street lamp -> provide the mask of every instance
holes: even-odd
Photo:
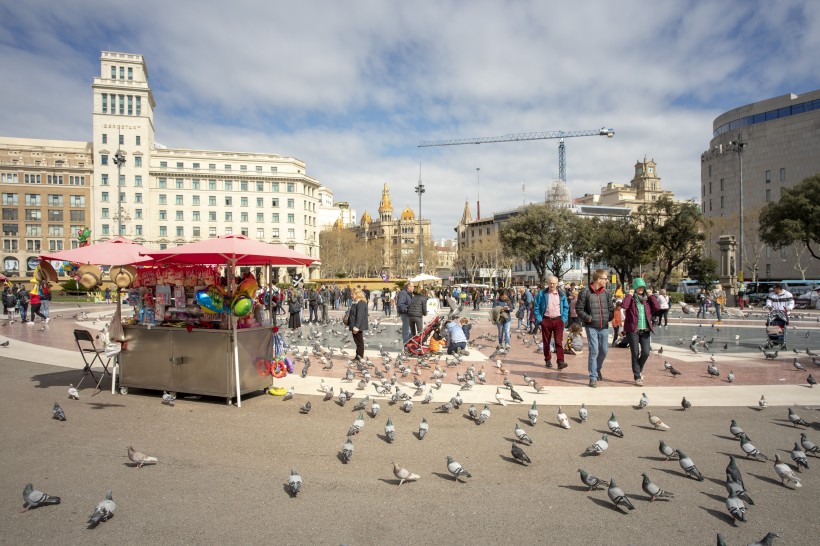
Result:
[[[419,180],[418,185],[414,188],[419,197],[419,274],[423,273],[424,266],[423,257],[423,244],[422,221],[421,201],[422,194],[426,191],[421,179],[421,166],[420,164]]]
[[[121,171],[122,166],[125,162],[125,152],[120,149],[121,135],[118,130],[118,149],[114,156],[113,161],[117,168],[118,175],[117,180],[117,197],[118,211],[117,216],[118,228],[117,235],[123,235],[123,229],[122,196]]]
[[[480,214],[480,167],[476,167],[477,177],[477,215],[476,220],[480,220],[481,219]]]
[[[365,249],[365,278],[369,277],[368,276],[368,263],[369,259],[368,250],[368,239],[369,223],[364,221],[363,228],[364,226]]]
[[[742,273],[744,265],[743,259],[744,241],[744,233],[743,218],[744,214],[743,201],[743,149],[747,144],[741,140],[743,139],[739,132],[737,140],[731,142],[735,147],[739,157],[739,230],[738,271]]]

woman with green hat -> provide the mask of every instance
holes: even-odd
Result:
[[[645,280],[639,277],[634,280],[633,284],[634,294],[626,295],[622,304],[622,308],[625,314],[624,331],[628,340],[631,352],[631,359],[634,382],[636,386],[643,386],[642,371],[650,353],[650,338],[653,331],[652,322],[652,315],[660,309],[660,304],[656,298],[646,286]]]

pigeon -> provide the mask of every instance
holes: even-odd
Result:
[[[141,468],[148,463],[150,465],[158,463],[158,458],[154,456],[150,456],[138,451],[135,451],[132,446],[128,446],[127,451],[128,457],[132,463],[136,463],[136,468]]]
[[[528,411],[528,419],[532,427],[535,425],[538,419],[538,411],[535,400]]]
[[[467,412],[470,418],[475,419],[478,415],[478,411],[475,405],[476,404],[471,404],[468,408]]]
[[[598,455],[604,452],[608,447],[608,434],[603,434],[601,438],[586,449],[585,452],[587,454],[591,454]]]
[[[620,487],[618,487],[614,480],[611,478],[607,492],[609,499],[618,507],[624,506],[630,510],[634,510],[634,506]]]
[[[666,491],[658,486],[650,480],[649,476],[645,473],[642,473],[643,480],[642,483],[642,489],[646,494],[650,496],[650,503],[659,498],[664,499],[674,498],[674,494]]]
[[[801,433],[801,441],[800,443],[805,453],[814,455],[815,456],[820,456],[820,447],[819,447],[808,439],[806,433]]]
[[[400,479],[399,480],[398,486],[400,486],[406,481],[415,481],[421,478],[419,475],[411,472],[392,461],[393,468],[393,472],[396,478]]]
[[[583,402],[582,404],[578,411],[580,421],[585,423],[588,417],[588,411]]]
[[[795,427],[799,425],[808,427],[810,425],[798,415],[790,408],[788,408],[788,416],[789,420]]]
[[[477,419],[476,420],[476,424],[480,425],[488,420],[490,416],[491,412],[488,404],[485,404]]]
[[[288,488],[292,496],[296,497],[300,491],[302,486],[302,478],[295,469],[291,469],[290,475],[288,478]]]
[[[796,370],[801,371],[806,371],[802,364],[799,362],[797,358],[793,358],[793,366]]]
[[[614,412],[612,412],[607,424],[609,429],[611,433],[618,437],[623,438],[624,434],[620,427]]]
[[[355,420],[350,430],[353,431],[353,434],[358,434],[363,428],[365,423],[363,411],[360,411]]]
[[[807,378],[807,382],[810,388],[813,388],[814,385],[818,383],[817,382],[815,378],[810,374],[809,374]]]
[[[424,398],[421,403],[424,404],[428,404],[432,401],[433,397],[432,387],[430,387],[428,391],[428,392]]]
[[[292,386],[290,388],[283,397],[282,400],[285,401],[291,400],[294,397],[295,393],[295,388],[296,387]]]
[[[379,412],[380,410],[380,406],[377,401],[374,400],[371,405],[370,411],[371,417],[375,418]]]
[[[520,394],[512,388],[510,388],[510,395],[512,400],[518,402],[522,402],[524,401]]]
[[[796,489],[803,486],[800,480],[795,474],[791,467],[785,463],[782,462],[778,453],[775,453],[774,469],[783,484],[793,485]]]
[[[720,373],[718,369],[714,363],[711,363],[707,365],[707,371],[710,376],[715,377],[719,377]]]
[[[744,489],[742,485],[736,482],[731,480],[727,480],[725,484],[728,493],[730,494],[734,492],[737,496],[739,498],[750,505],[754,505],[755,504]]]
[[[725,503],[727,510],[734,520],[744,522],[746,521],[746,508],[742,500],[738,498],[736,493],[732,490],[726,500]]]
[[[54,419],[61,421],[66,421],[66,416],[63,410],[55,400],[52,410],[52,415]]]
[[[425,436],[429,429],[429,425],[426,419],[427,418],[422,418],[422,420],[419,426],[418,435],[419,440],[423,440]]]
[[[764,537],[764,538],[759,541],[753,543],[748,546],[771,546],[774,538],[778,538],[780,536],[773,532],[768,532]]]
[[[69,399],[75,400],[79,400],[79,392],[71,383],[68,389],[68,393]]]
[[[684,412],[685,411],[690,408],[691,408],[691,402],[686,399],[686,397],[683,397],[681,402],[681,406]]]
[[[501,389],[499,388],[498,387],[495,396],[495,398],[497,403],[503,406],[506,406],[507,404],[503,394],[501,393]]]
[[[742,449],[745,453],[747,458],[754,458],[757,460],[764,460],[768,461],[769,459],[766,455],[762,453],[750,442],[745,434],[741,434],[740,439],[740,445]]]
[[[388,418],[387,422],[384,429],[386,438],[388,442],[392,443],[395,439],[395,427],[393,423],[391,418]]]
[[[100,523],[108,520],[113,517],[116,505],[112,497],[112,491],[108,491],[104,500],[100,501],[96,506],[94,511],[87,521],[88,525],[88,528],[96,528]]]
[[[307,401],[299,410],[301,414],[307,414],[311,411],[312,407],[311,401]]]
[[[737,425],[736,420],[732,419],[731,421],[729,430],[732,435],[736,438],[739,438],[745,433],[739,425]]]
[[[344,464],[348,463],[352,457],[354,450],[354,446],[352,442],[352,438],[348,435],[344,444],[343,443],[342,454],[342,460]]]
[[[588,474],[584,469],[578,469],[582,483],[590,488],[588,491],[597,490],[599,486],[607,485],[608,487],[609,483],[595,476]]]
[[[369,395],[366,395],[363,399],[355,404],[353,408],[353,411],[360,411],[366,409],[367,405],[369,401]]]
[[[436,408],[437,413],[438,412],[445,413],[450,413],[453,409],[453,404],[450,402],[443,404]]]
[[[642,395],[638,403],[638,408],[641,409],[645,408],[648,404],[649,402],[648,398],[645,393],[642,393]]]
[[[795,441],[793,449],[790,453],[791,458],[794,462],[798,472],[801,472],[801,467],[809,469],[806,453],[802,450],[799,444]]]
[[[727,376],[727,380],[729,383],[733,383],[735,378],[735,376],[732,369],[729,373]]]
[[[330,387],[328,391],[327,390],[324,396],[323,399],[324,402],[330,401],[334,396],[334,387]]]
[[[516,422],[514,431],[515,435],[519,442],[524,443],[528,445],[532,445],[532,440],[527,434],[524,429],[519,426],[518,422]]]
[[[175,404],[175,396],[165,391],[163,391],[163,393],[161,401],[163,405],[167,405],[173,407]]]
[[[681,467],[687,475],[699,481],[704,481],[704,478],[697,468],[692,460],[680,449],[676,449],[679,459],[679,463]]]
[[[761,410],[766,408],[767,406],[768,408],[768,403],[766,399],[765,400],[765,395],[761,395],[761,397],[758,403]]]
[[[730,459],[729,463],[726,468],[726,478],[727,482],[732,481],[740,485],[744,490],[745,487],[740,469],[737,465],[734,455],[729,455]]]
[[[472,477],[470,473],[458,462],[448,455],[446,458],[448,471],[452,474],[457,482],[460,482],[460,477],[463,476],[467,478]]]
[[[522,464],[532,464],[530,459],[523,450],[516,442],[511,442],[511,454],[514,459]]]
[[[672,366],[670,365],[668,368],[668,370],[673,377],[680,375],[682,375],[681,372]]]
[[[666,424],[658,417],[651,414],[651,411],[648,411],[648,418],[650,423],[654,426],[655,430],[667,431],[671,428]]]
[[[402,404],[401,409],[407,413],[411,412],[413,407],[413,403],[412,400],[407,400]]]
[[[8,348],[10,344],[10,340],[6,340],[5,342],[1,343],[0,342],[0,347],[7,348]],[[8,324],[4,324],[5,327]]]
[[[676,450],[667,445],[663,440],[660,440],[659,445],[659,451],[662,455],[666,457],[666,461],[669,461],[672,457],[677,456]]]
[[[21,513],[29,510],[43,506],[54,505],[60,504],[61,500],[60,497],[52,496],[38,490],[34,489],[32,484],[30,482],[24,486],[23,494],[24,504]]]
[[[717,542],[717,546],[727,546],[727,544],[725,541],[725,539],[721,533],[717,533],[717,537],[716,538]]]
[[[570,424],[567,415],[563,411],[559,405],[557,416],[557,419],[560,426],[565,429],[570,429]]]

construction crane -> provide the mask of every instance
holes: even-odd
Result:
[[[566,184],[566,160],[564,139],[574,137],[599,136],[613,137],[615,133],[613,128],[602,127],[596,130],[564,131],[556,131],[521,133],[492,137],[470,138],[433,141],[423,141],[417,147],[449,146],[454,145],[508,142],[549,139],[559,139],[559,179]]]

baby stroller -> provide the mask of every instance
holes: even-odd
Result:
[[[421,332],[410,338],[404,346],[406,351],[412,355],[417,356],[426,355],[430,350],[426,344],[430,336],[440,327],[441,317],[436,315],[429,323],[425,325]]]
[[[766,324],[767,339],[766,348],[770,349],[776,347],[780,350],[787,350],[786,339],[786,334],[788,322],[787,315],[782,311],[774,310],[768,313]]]

